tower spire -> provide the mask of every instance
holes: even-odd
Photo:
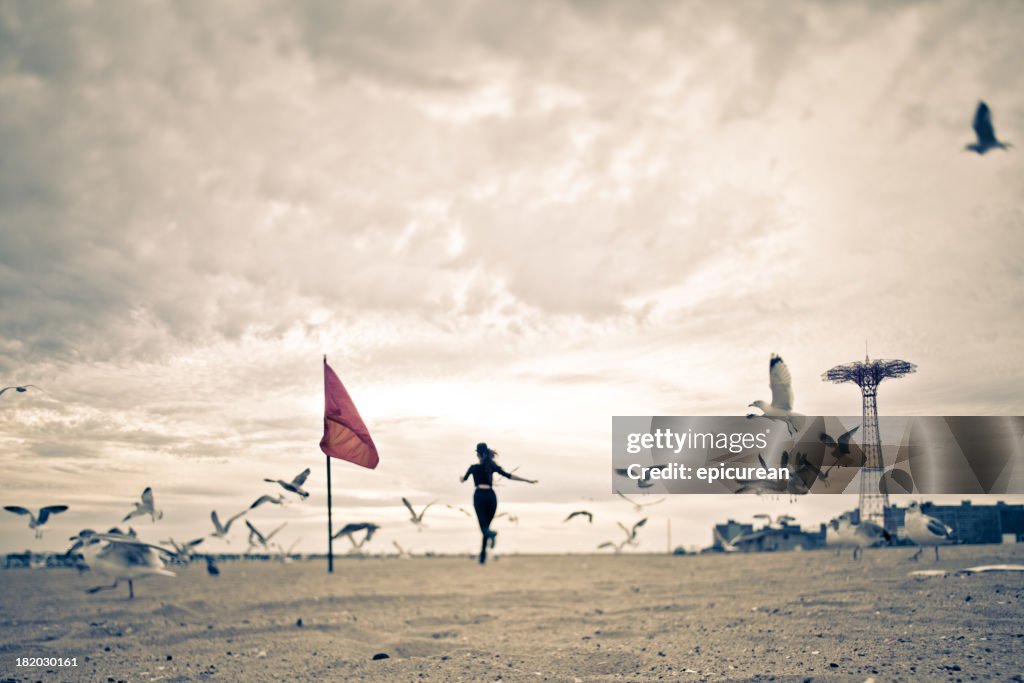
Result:
[[[883,477],[884,467],[878,422],[877,401],[877,387],[884,379],[902,377],[917,371],[914,364],[900,360],[869,360],[866,340],[865,345],[865,361],[836,366],[822,375],[822,380],[837,383],[853,383],[860,387],[862,395],[863,449],[865,459],[860,475],[860,497],[859,506],[860,520],[873,522],[890,531],[894,531],[892,522],[887,518],[888,502],[888,493]]]

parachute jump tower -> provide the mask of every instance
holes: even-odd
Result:
[[[916,365],[902,360],[870,360],[866,353],[864,362],[855,362],[834,367],[822,375],[822,380],[838,384],[850,382],[860,387],[862,395],[863,449],[865,458],[860,477],[860,488],[859,511],[861,521],[869,520],[892,532],[885,513],[888,508],[888,493],[882,477],[884,468],[878,423],[877,400],[877,387],[886,378],[899,378],[916,371]]]

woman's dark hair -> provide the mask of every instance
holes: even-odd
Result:
[[[476,452],[479,456],[483,456],[489,459],[493,459],[497,455],[497,451],[489,448],[485,442],[479,442],[476,447]]]

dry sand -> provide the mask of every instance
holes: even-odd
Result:
[[[483,567],[466,558],[339,560],[331,577],[322,563],[223,563],[221,577],[209,577],[200,563],[179,571],[178,578],[152,578],[136,583],[136,600],[126,600],[126,589],[87,596],[82,589],[101,582],[95,575],[67,570],[0,570],[0,680],[176,681],[195,680],[565,681],[730,680],[1012,680],[1024,670],[1024,576],[1016,573],[912,579],[909,570],[1024,561],[1024,545],[945,548],[937,565],[930,550],[920,563],[907,562],[911,548],[868,550],[859,563],[827,552],[693,556],[506,556]],[[78,668],[15,668],[15,657],[78,657]],[[372,661],[375,653],[388,653],[389,659]]]

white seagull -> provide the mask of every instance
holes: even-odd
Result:
[[[290,481],[275,479],[265,478],[264,481],[278,484],[287,491],[297,494],[303,498],[309,497],[309,493],[301,488],[310,474],[310,468],[306,468],[304,471],[297,475]]]
[[[729,553],[740,551],[736,544],[745,538],[742,533],[738,534],[731,540],[726,540],[723,535],[719,532],[717,527],[713,527],[713,533],[723,551]]]
[[[918,503],[915,501],[910,504],[905,512],[904,525],[908,538],[919,546],[918,550],[910,559],[917,560],[923,551],[923,547],[929,545],[934,546],[935,552],[935,561],[939,561],[939,545],[955,543],[955,535],[954,530],[937,519],[924,514]]]
[[[402,496],[402,502],[408,510],[410,514],[410,521],[417,527],[418,531],[422,531],[423,518],[427,510],[427,509],[438,501],[434,501],[428,504],[417,514],[409,500]]]
[[[990,109],[984,101],[980,101],[976,110],[972,125],[977,138],[977,142],[966,145],[965,150],[972,151],[982,155],[992,149],[1007,149],[1012,146],[997,139],[992,122]]]
[[[15,514],[29,516],[29,528],[35,530],[35,536],[37,539],[42,538],[43,532],[41,528],[52,514],[58,514],[67,510],[69,506],[63,505],[56,505],[54,506],[47,506],[40,509],[37,515],[33,514],[31,510],[18,506],[5,506],[4,509]]]
[[[216,511],[211,511],[211,519],[215,529],[210,537],[223,538],[228,541],[226,537],[233,522],[246,514],[248,510],[245,510],[229,518],[226,523],[222,524]]]
[[[120,521],[125,522],[137,516],[150,515],[153,522],[163,517],[163,512],[155,508],[153,492],[151,487],[146,487],[141,495],[141,501],[134,503],[135,509]]]
[[[134,598],[133,580],[150,576],[176,576],[173,572],[167,570],[160,554],[173,555],[170,551],[160,547],[140,542],[135,538],[121,533],[116,528],[105,534],[99,534],[89,528],[70,539],[76,542],[67,550],[68,555],[80,549],[85,562],[91,570],[114,579],[113,585],[103,585],[90,588],[85,592],[92,594],[102,590],[115,589],[121,580],[127,580],[129,587],[129,600]]]
[[[762,410],[762,415],[748,414],[747,418],[761,417],[786,423],[790,436],[802,428],[804,416],[793,411],[794,397],[790,371],[781,357],[773,353],[770,358],[769,372],[772,400],[770,405],[761,399],[753,402],[747,407],[756,407]]]
[[[891,541],[891,535],[879,525],[867,520],[854,524],[846,518],[832,520],[826,527],[826,545],[833,546],[839,549],[843,547],[853,547],[853,560],[859,559],[864,548]]]

